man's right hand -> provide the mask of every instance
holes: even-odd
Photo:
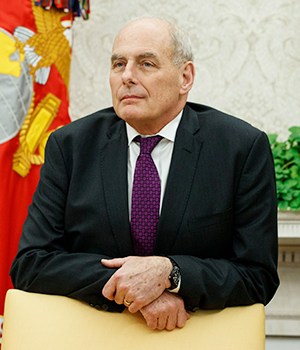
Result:
[[[189,313],[185,309],[184,303],[181,297],[175,294],[165,291],[162,295],[146,306],[141,309],[140,311],[146,321],[149,328],[161,330],[165,329],[171,331],[177,327],[182,328],[190,317]]]
[[[161,256],[129,256],[124,258],[102,259],[100,263],[109,268],[114,268],[118,269],[111,277],[104,286],[102,290],[103,296],[110,300],[114,300],[118,304],[124,304],[131,313],[135,313],[158,298],[164,291],[166,289],[170,287],[170,282],[169,278],[172,268],[172,264],[169,258]],[[129,304],[126,306],[126,299]]]

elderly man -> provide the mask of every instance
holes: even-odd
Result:
[[[118,33],[112,48],[110,80],[113,107],[95,113],[58,130],[50,136],[46,150],[46,160],[41,172],[41,178],[26,220],[17,255],[12,267],[11,274],[15,287],[34,292],[64,295],[84,301],[97,308],[112,311],[122,311],[126,306],[131,313],[140,312],[151,329],[171,329],[185,325],[190,312],[202,308],[223,308],[227,306],[269,302],[278,287],[277,264],[277,212],[273,162],[266,135],[247,123],[209,107],[187,102],[188,94],[193,84],[195,73],[192,53],[187,36],[173,24],[159,18],[143,18],[131,21]]]

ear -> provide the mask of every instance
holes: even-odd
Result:
[[[181,68],[182,70],[182,80],[180,92],[181,95],[187,94],[191,89],[193,85],[194,81],[195,73],[195,67],[192,61],[187,61],[189,62],[184,63]]]

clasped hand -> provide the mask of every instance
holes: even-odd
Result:
[[[171,286],[168,277],[172,269],[172,265],[169,259],[164,257],[139,257],[131,256],[131,257],[111,259],[102,259],[100,263],[109,268],[116,268],[118,269],[108,281],[103,288],[102,293],[107,299],[112,300],[119,304],[128,304],[128,310],[133,313],[140,311],[150,329],[163,329],[172,330],[177,327],[182,328],[190,316],[186,311],[181,297],[168,292],[165,290]]]
[[[128,310],[133,313],[138,311],[159,297],[170,284],[168,277],[172,269],[172,265],[169,259],[165,257],[154,256],[144,257],[129,256],[125,258],[106,259],[102,259],[101,262],[106,267],[118,269],[112,276],[105,285],[101,293],[109,300],[113,300],[118,304],[123,304],[125,300],[130,303]]]

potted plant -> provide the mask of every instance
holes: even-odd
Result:
[[[274,160],[277,190],[278,208],[282,211],[300,211],[300,126],[293,126],[288,129],[290,133],[286,141],[279,141],[277,133],[268,135]]]

